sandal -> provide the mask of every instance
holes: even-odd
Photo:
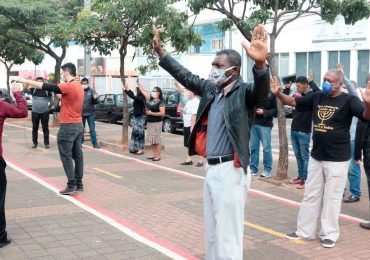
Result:
[[[152,160],[153,161],[160,161],[162,159],[154,157]]]
[[[196,165],[196,167],[202,167],[203,165],[203,163],[202,162],[198,162]]]

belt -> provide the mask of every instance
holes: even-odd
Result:
[[[222,163],[233,160],[234,159],[234,155],[232,154],[227,155],[214,157],[207,157],[208,164],[211,165],[215,165],[221,163]]]

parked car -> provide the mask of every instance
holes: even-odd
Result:
[[[177,130],[182,130],[183,128],[183,121],[179,110],[180,98],[180,94],[174,89],[162,89],[163,97],[165,108],[165,115],[163,118],[163,126],[162,130],[165,132],[169,133],[173,133]],[[131,127],[131,119],[133,115],[133,110],[132,108],[129,112],[129,124]]]
[[[6,88],[2,88],[1,90],[0,88],[0,100],[3,100],[9,103],[13,102],[12,101],[12,99],[7,89]]]
[[[32,101],[33,97],[32,94],[24,92],[25,91],[22,91],[22,95],[27,104],[28,109],[31,109],[32,107]]]
[[[123,116],[123,109],[124,105],[123,100],[123,94],[103,94],[98,97],[98,103],[96,106],[95,119],[100,120],[108,121],[110,123],[115,123],[118,121],[122,120]],[[130,110],[132,107],[132,101],[129,97],[128,100],[128,109]]]

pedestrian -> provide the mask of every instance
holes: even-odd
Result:
[[[11,243],[11,240],[7,234],[6,227],[5,206],[5,202],[7,182],[6,174],[5,170],[7,165],[3,157],[2,139],[3,133],[3,128],[5,119],[10,118],[26,118],[28,114],[27,105],[21,94],[19,86],[14,82],[12,85],[12,91],[16,101],[16,105],[12,105],[5,101],[0,101],[0,248],[5,246]]]
[[[370,89],[363,93],[363,98],[365,105],[358,97],[341,92],[344,79],[343,74],[340,70],[334,69],[326,72],[323,81],[321,92],[316,92],[312,95],[298,99],[285,95],[281,92],[277,79],[275,78],[271,80],[271,91],[285,104],[295,107],[297,111],[313,111],[313,145],[308,166],[308,175],[305,187],[304,197],[300,207],[297,223],[297,230],[294,232],[285,236],[289,239],[314,239],[316,231],[318,218],[320,218],[321,226],[320,237],[323,248],[333,248],[339,237],[339,217],[344,189],[346,184],[347,175],[351,156],[350,145],[350,137],[349,133],[352,117],[355,116],[363,120],[370,119]]]
[[[369,204],[370,202],[370,121],[368,122],[362,122],[359,120],[356,131],[356,139],[355,152],[354,159],[359,163],[361,159],[361,152],[362,150],[363,158],[363,164],[366,176],[369,197]],[[370,221],[365,221],[367,222],[362,222],[360,223],[360,227],[366,229],[366,230],[370,230]],[[367,84],[367,91],[369,91],[370,87],[370,75],[369,73],[366,80]]]
[[[28,89],[28,93],[32,94],[32,111],[31,115],[32,123],[32,142],[33,140],[32,148],[37,148],[38,144],[38,132],[40,121],[41,121],[42,128],[44,137],[44,144],[46,149],[50,148],[49,141],[49,121],[50,109],[49,107],[52,94],[51,92],[47,90],[37,89],[32,87]],[[43,83],[45,79],[42,77],[37,77],[35,81]]]
[[[146,98],[145,111],[147,122],[147,134],[145,139],[147,143],[151,145],[152,149],[152,157],[147,157],[147,159],[154,161],[160,161],[161,159],[162,127],[163,121],[163,117],[165,114],[165,107],[164,107],[162,91],[159,87],[153,87],[150,94],[148,93],[140,83],[137,84],[141,92],[144,96]]]
[[[100,144],[97,140],[95,128],[95,105],[98,104],[98,97],[96,92],[89,85],[89,81],[86,77],[81,80],[81,85],[83,86],[84,92],[84,99],[83,103],[82,116],[83,127],[85,130],[86,120],[87,122],[89,127],[90,137],[93,147],[93,148],[100,149]],[[83,137],[82,143],[84,143],[84,134]]]
[[[31,85],[39,89],[51,91],[57,94],[61,94],[60,119],[60,128],[57,135],[58,148],[61,160],[68,180],[66,188],[60,191],[60,195],[74,195],[79,191],[83,191],[83,185],[82,181],[83,175],[83,154],[81,149],[83,136],[82,111],[84,96],[84,90],[80,83],[80,81],[76,76],[76,68],[74,64],[70,63],[66,63],[61,68],[61,75],[64,82],[59,84],[44,83],[25,79],[19,79],[20,82]]]
[[[270,93],[269,93],[267,101],[260,107],[257,107],[256,112],[250,133],[250,140],[251,158],[250,167],[252,176],[258,176],[259,158],[259,153],[260,143],[262,143],[263,149],[263,162],[264,170],[260,176],[268,178],[271,177],[272,163],[271,136],[271,132],[273,125],[273,119],[277,114],[277,108],[276,97]]]
[[[145,120],[146,122],[145,115],[145,98],[137,85],[136,90],[136,95],[131,91],[126,80],[125,84],[121,84],[124,91],[133,101],[133,115],[131,119],[132,131],[130,143],[129,147],[129,151],[137,155],[141,155],[144,154],[145,144]],[[137,79],[137,84],[139,84],[139,79]]]
[[[160,60],[159,65],[168,72],[181,84],[201,98],[197,114],[196,122],[189,138],[189,155],[197,154],[208,158],[207,162],[204,187],[204,214],[206,259],[243,259],[244,208],[251,178],[249,173],[249,136],[250,126],[255,114],[255,108],[261,106],[266,99],[269,91],[269,70],[266,64],[267,52],[267,36],[263,25],[259,25],[254,29],[250,47],[245,42],[243,45],[249,56],[255,63],[253,70],[255,84],[245,84],[240,76],[241,56],[237,51],[229,49],[218,51],[212,63],[212,69],[209,79],[205,80],[193,74],[181,65],[161,48],[159,31],[153,26],[154,37],[153,42],[154,51],[159,55]]]
[[[298,174],[297,178],[293,179],[290,183],[298,185],[296,188],[303,189],[307,178],[307,171],[309,159],[309,148],[311,136],[312,128],[312,111],[305,111],[293,110],[293,117],[291,125],[291,141],[294,153],[297,163],[298,170]],[[311,85],[316,84],[312,81],[309,82],[305,76],[299,76],[296,80],[297,93],[293,97],[297,99],[304,97],[308,97],[314,94],[314,89]]]
[[[189,144],[189,139],[191,131],[192,131],[195,124],[197,112],[199,105],[199,100],[192,91],[188,90],[181,90],[179,89],[183,89],[180,84],[176,81],[175,84],[178,91],[181,91],[185,105],[182,110],[183,124],[183,129],[184,145],[188,150]],[[182,165],[193,165],[192,156],[188,155],[185,161],[180,164]],[[203,165],[202,157],[198,155],[198,161],[196,165],[196,167],[202,167]]]

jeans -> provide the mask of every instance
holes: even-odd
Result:
[[[83,137],[83,127],[82,123],[74,123],[72,124],[61,124],[57,137],[58,148],[60,156],[68,181],[67,183],[68,187],[74,187],[77,185],[82,185],[83,169],[83,155],[81,147],[82,146],[81,142]],[[75,164],[75,168],[73,164],[73,160]]]
[[[298,171],[298,178],[301,180],[306,181],[307,177],[307,173],[309,158],[309,147],[311,135],[310,133],[298,131],[291,131],[291,140],[294,153],[297,161]]]
[[[6,226],[5,209],[5,200],[7,183],[6,172],[5,174],[6,163],[2,156],[0,156],[0,242],[5,241],[7,238]]]
[[[82,116],[83,124],[83,126],[85,129],[86,119],[89,127],[91,141],[93,145],[93,146],[97,146],[97,141],[95,129],[95,121],[94,114],[87,116]],[[82,144],[84,141],[84,136],[82,136]]]
[[[361,172],[360,165],[355,162],[354,158],[355,140],[351,140],[351,159],[349,168],[348,173],[349,189],[352,195],[359,197],[361,196]]]
[[[44,143],[45,145],[49,145],[49,129],[48,125],[49,121],[49,112],[40,113],[32,112],[31,116],[32,118],[32,140],[34,144],[38,144],[38,132],[40,120],[42,126],[44,137]]]
[[[250,134],[251,158],[250,167],[252,172],[258,172],[259,160],[259,152],[260,142],[262,143],[263,149],[263,163],[265,172],[271,172],[272,162],[271,139],[271,129],[273,128],[254,124],[251,129]]]

